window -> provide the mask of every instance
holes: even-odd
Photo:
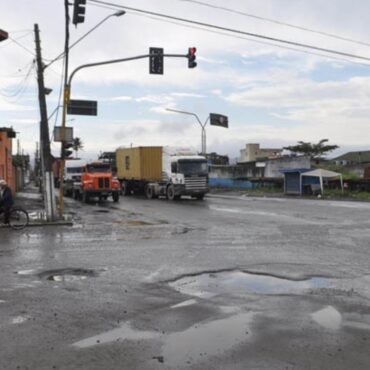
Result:
[[[130,158],[129,156],[125,156],[125,169],[128,170],[130,169]]]

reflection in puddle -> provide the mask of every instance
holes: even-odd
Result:
[[[170,308],[174,309],[175,308],[179,308],[188,306],[193,305],[197,303],[197,300],[193,299],[189,299],[191,300],[187,300],[171,306]]]
[[[160,332],[150,331],[141,331],[132,328],[128,322],[121,327],[74,343],[73,346],[81,349],[103,344],[119,341],[130,340],[134,341],[158,339],[163,342],[161,361],[173,368],[190,360],[196,362],[206,358],[229,350],[233,347],[245,341],[251,337],[250,324],[255,312],[248,312],[234,315],[226,318],[208,322],[196,324],[181,332],[177,332],[165,335]]]
[[[11,324],[20,324],[26,322],[28,319],[28,317],[18,316],[16,317],[14,317],[11,322],[13,323]]]
[[[122,327],[114,329],[110,331],[91,337],[74,343],[73,346],[80,348],[85,348],[100,344],[109,343],[114,341],[123,340],[136,340],[153,339],[160,336],[161,334],[157,332],[151,331],[143,331],[132,329],[129,323],[125,323]]]
[[[246,340],[250,335],[249,325],[255,313],[249,312],[202,324],[197,324],[182,332],[169,334],[165,339],[163,350],[164,361],[170,368],[174,368],[179,365],[183,364],[190,360],[193,362],[197,362],[210,356],[216,355],[228,350]]]
[[[79,280],[84,280],[88,277],[84,276],[65,275],[52,275],[48,277],[47,280],[59,282],[64,282],[62,281],[69,282]]]
[[[333,307],[331,306],[327,306],[327,307],[316,312],[312,314],[311,315],[312,319],[321,326],[322,326],[327,329],[336,330],[340,329],[340,328],[342,324],[342,317],[340,313]]]
[[[318,277],[314,277],[309,279],[299,281],[258,274],[247,273],[240,271],[228,271],[230,272],[210,273],[203,274],[196,276],[191,276],[185,277],[168,284],[176,290],[184,294],[201,297],[211,297],[217,294],[225,293],[232,294],[254,293],[265,294],[297,294],[306,290],[322,288],[328,285],[327,279]]]

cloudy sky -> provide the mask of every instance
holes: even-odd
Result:
[[[72,44],[104,18],[125,6],[246,32],[337,51],[363,57],[353,58],[256,38],[239,33],[226,32],[129,10],[122,17],[112,17],[70,50],[70,72],[81,64],[148,54],[150,47],[162,47],[167,54],[186,54],[189,47],[197,47],[197,69],[188,69],[186,58],[165,58],[163,75],[150,75],[148,59],[87,69],[76,74],[72,84],[72,99],[98,100],[98,117],[67,116],[68,125],[74,127],[74,135],[80,137],[84,144],[83,157],[95,159],[100,152],[128,145],[175,145],[201,147],[201,127],[194,117],[170,112],[166,108],[196,113],[203,123],[210,113],[220,113],[229,116],[229,129],[206,125],[207,152],[215,151],[235,158],[247,143],[260,143],[262,147],[278,147],[295,144],[299,140],[314,142],[324,138],[341,147],[330,156],[353,150],[369,150],[370,125],[370,26],[370,2],[361,0],[337,0],[333,1],[311,0],[199,0],[110,0],[109,5],[87,0],[86,23],[70,27]],[[35,48],[33,28],[35,23],[39,24],[44,62],[48,63],[62,52],[64,47],[64,0],[1,0],[0,29],[8,30],[10,39],[0,44],[0,126],[14,126],[24,151],[32,155],[39,135],[39,114],[34,60]],[[45,85],[54,90],[47,98],[50,130],[61,122],[61,112],[55,111],[59,104],[63,67],[62,58],[45,70]],[[53,154],[58,154],[59,144],[52,143]]]

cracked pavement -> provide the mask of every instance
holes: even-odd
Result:
[[[0,369],[163,369],[368,369],[370,360],[370,300],[369,246],[370,234],[369,203],[295,199],[211,195],[203,201],[185,199],[175,203],[160,199],[150,201],[139,197],[122,198],[120,203],[84,204],[68,199],[65,206],[75,219],[74,226],[54,226],[29,228],[19,232],[0,229],[0,330],[1,344]]]

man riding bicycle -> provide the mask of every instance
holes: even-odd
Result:
[[[8,225],[9,221],[10,211],[13,204],[13,197],[12,192],[10,188],[7,184],[5,180],[0,180],[0,213],[4,212],[4,223]]]

